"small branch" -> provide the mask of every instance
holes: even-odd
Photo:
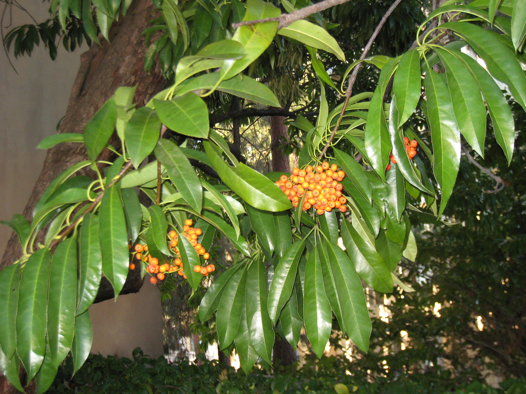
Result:
[[[295,117],[297,113],[295,112],[290,112],[288,108],[270,108],[268,109],[247,109],[235,111],[231,111],[227,113],[216,115],[210,115],[209,120],[211,127],[226,120],[257,116],[276,116]]]
[[[106,191],[120,180],[123,176],[132,166],[132,163],[130,159],[125,165],[118,174],[108,185],[95,199],[84,213],[80,216],[63,231],[57,238],[53,240],[49,247],[50,251],[52,249],[74,230],[78,223],[83,219],[85,215],[93,210],[101,201]]]
[[[335,136],[338,129],[342,121],[350,98],[352,94],[352,90],[357,78],[358,73],[362,66],[362,62],[360,62],[354,69],[349,79],[348,86],[346,90],[346,98],[339,118],[326,144],[318,157],[319,161],[326,153]],[[402,0],[396,0],[387,11],[375,29],[366,46],[359,60],[363,61],[366,57],[371,48],[374,41],[385,23],[396,7],[400,4]]]
[[[268,18],[251,21],[245,21],[237,23],[233,23],[231,27],[235,29],[241,26],[259,24],[257,23],[279,22],[278,26],[278,30],[283,28],[298,20],[304,19],[309,16],[315,13],[320,12],[326,9],[348,2],[350,0],[325,0],[323,1],[301,9],[294,12],[290,14],[283,14],[279,17],[273,18]]]
[[[497,193],[504,189],[506,182],[500,177],[494,174],[488,169],[479,164],[471,155],[467,149],[462,145],[462,151],[470,163],[474,165],[484,173],[494,180],[496,183],[494,190],[486,191],[488,190],[483,190],[483,193],[490,194]]]

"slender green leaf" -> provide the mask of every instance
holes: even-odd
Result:
[[[388,267],[389,271],[393,271],[397,266],[401,259],[402,255],[402,250],[401,245],[394,242],[387,238],[385,230],[380,230],[379,234],[376,240],[376,249],[380,255],[381,255]]]
[[[277,242],[276,239],[276,232],[273,213],[264,211],[254,208],[247,204],[246,209],[252,228],[258,237],[258,239],[264,249],[270,254],[272,254],[275,248]]]
[[[130,171],[124,176],[120,182],[122,189],[135,187],[144,185],[156,179],[157,177],[157,168],[158,164],[156,160],[155,162],[151,162],[137,170]]]
[[[138,168],[141,163],[147,156],[151,154],[154,149],[159,138],[161,123],[155,111],[149,108],[143,107],[136,110],[126,126],[125,133],[126,146],[131,159],[135,167]]]
[[[297,347],[300,338],[301,330],[303,327],[303,320],[300,311],[300,306],[298,303],[298,298],[297,291],[301,291],[301,285],[299,289],[295,286],[294,286],[290,297],[282,309],[279,321],[285,338],[294,349]]]
[[[48,343],[46,343],[46,348],[45,357],[42,365],[35,377],[36,387],[36,394],[40,394],[46,392],[54,381],[58,371],[58,367],[54,364],[52,359],[50,355],[51,351]]]
[[[194,265],[201,265],[199,257],[195,249],[192,245],[189,240],[179,234],[179,242],[178,246],[182,260],[184,265],[184,271],[192,289],[192,296],[198,287],[200,283],[203,275],[199,272],[194,272]]]
[[[248,257],[249,253],[249,249],[247,244],[245,240],[242,236],[236,237],[235,230],[217,215],[211,212],[205,210],[203,213],[202,218],[215,227],[225,235],[231,241],[235,248]]]
[[[109,31],[111,26],[113,22],[113,18],[111,17],[100,8],[98,6],[96,10],[97,18],[97,23],[100,29],[101,33],[104,37],[109,43]]]
[[[220,349],[228,347],[236,337],[239,328],[243,307],[245,300],[245,292],[247,277],[247,272],[244,265],[243,268],[235,271],[229,279],[222,292],[216,319],[217,325],[217,331]]]
[[[114,98],[112,97],[103,105],[90,121],[86,124],[83,135],[88,155],[91,161],[94,162],[102,151],[114,131],[117,114],[115,102]]]
[[[122,190],[122,196],[123,204],[130,243],[132,244],[135,242],[139,235],[142,223],[142,213],[138,196],[135,190],[128,188]]]
[[[397,108],[400,115],[396,126],[399,127],[406,122],[415,110],[420,98],[421,90],[421,77],[419,53],[415,48],[405,53],[401,59],[393,81],[393,93],[396,98]]]
[[[12,358],[8,358],[3,352],[0,347],[0,370],[3,374],[15,388],[19,390],[20,392],[25,393],[25,391],[19,379],[19,370],[20,360],[16,354]]]
[[[7,267],[0,271],[0,321],[2,321],[2,330],[0,330],[0,346],[5,356],[10,360],[15,352],[16,346],[16,318],[18,306],[19,293],[21,269],[19,263]]]
[[[526,0],[515,0],[513,7],[513,11],[511,23],[511,35],[514,47],[517,52],[521,51],[525,41],[526,37]]]
[[[342,184],[349,195],[351,200],[349,202],[355,205],[368,227],[375,236],[379,233],[382,212],[378,209],[376,204],[371,204],[371,202],[365,199],[363,196],[356,188],[349,179],[343,179]]]
[[[0,223],[9,226],[17,234],[20,244],[24,246],[30,234],[31,228],[29,223],[25,217],[19,214],[14,214],[11,221],[0,221]]]
[[[212,26],[213,20],[209,12],[205,8],[201,7],[197,7],[196,12],[194,18],[195,40],[195,44],[198,48],[208,36],[210,32]]]
[[[183,95],[178,96],[169,101],[161,100],[154,100],[154,105],[161,122],[171,129],[181,134],[197,138],[207,138],[209,130],[208,110],[205,102],[200,97],[190,92]]]
[[[341,168],[345,171],[346,175],[356,188],[369,202],[372,201],[372,186],[370,182],[365,174],[363,167],[353,158],[347,154],[340,150],[333,148],[334,153],[337,161]]]
[[[97,34],[97,28],[93,20],[92,7],[92,3],[89,1],[82,1],[82,22],[84,30],[91,40],[96,43],[100,45]]]
[[[240,234],[239,221],[236,213],[225,196],[218,191],[217,191],[215,187],[211,185],[207,182],[203,180],[200,181],[206,189],[216,198],[219,204],[224,210],[229,218],[236,233],[237,238]]]
[[[403,177],[401,173],[398,168],[398,164],[392,164],[390,169],[387,173],[386,178],[387,182],[386,191],[387,192],[386,197],[387,207],[392,210],[395,215],[397,220],[401,220],[400,219],[405,208],[405,182]]]
[[[247,320],[246,306],[247,305],[243,304],[241,315],[240,322],[237,335],[234,340],[237,352],[239,356],[241,366],[244,372],[247,373],[251,370],[257,360],[259,356],[252,346],[250,340],[249,336],[249,332]]]
[[[159,251],[166,255],[172,255],[167,245],[167,240],[168,224],[165,217],[164,213],[159,205],[153,205],[148,208],[150,215],[150,225],[153,230],[153,239]],[[152,242],[152,240],[149,239],[149,242]]]
[[[342,331],[346,332],[345,323],[342,316],[342,306],[337,293],[336,286],[337,286],[335,277],[330,266],[329,257],[328,252],[324,243],[318,243],[317,245],[318,257],[321,265],[323,281],[326,295],[332,310],[337,319]]]
[[[55,134],[47,137],[42,140],[37,147],[37,149],[49,149],[61,143],[70,142],[79,142],[84,143],[84,137],[82,134],[72,133],[62,133],[60,134]]]
[[[86,311],[75,317],[75,332],[73,341],[72,352],[74,369],[72,374],[74,375],[84,363],[88,356],[91,350],[93,338],[93,331],[89,311]]]

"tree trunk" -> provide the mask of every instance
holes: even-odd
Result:
[[[153,4],[148,0],[135,0],[124,17],[111,28],[110,33],[111,46],[106,40],[101,46],[94,44],[88,51],[81,55],[81,65],[73,86],[65,116],[58,133],[82,133],[86,124],[98,110],[114,93],[119,86],[137,86],[135,101],[138,106],[144,106],[151,97],[166,86],[166,82],[162,77],[159,69],[155,69],[148,75],[144,70],[144,56],[147,49],[141,34],[146,28],[154,10]],[[52,180],[70,166],[87,158],[86,151],[81,144],[64,143],[56,146],[48,151],[42,170],[23,213],[27,220],[31,219],[33,208]],[[21,257],[22,253],[17,237],[14,233],[9,240],[0,266],[0,270],[12,264]],[[134,276],[131,285],[129,280],[123,292],[138,292],[143,281]],[[97,301],[113,298],[113,289],[103,283]],[[3,393],[19,392],[9,384],[3,381],[4,377],[0,375],[0,385]],[[110,157],[110,152],[106,151],[101,155],[103,160]],[[43,234],[40,234],[38,240],[43,241]]]
[[[170,363],[187,356],[187,352],[190,350],[187,346],[187,338],[191,336],[189,328],[194,318],[195,310],[188,305],[188,299],[190,296],[190,288],[184,284],[179,284],[171,295],[171,299],[162,302],[164,327],[163,330],[163,353]]]
[[[282,145],[288,141],[288,137],[287,128],[284,124],[285,117],[281,116],[270,116],[271,136],[272,168],[274,171],[290,173],[290,167],[289,156],[283,153]],[[290,365],[296,361],[296,353],[294,348],[284,339],[276,335],[276,340],[273,349],[273,365],[274,367]]]

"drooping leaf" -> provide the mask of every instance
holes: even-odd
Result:
[[[236,233],[236,235],[238,238],[240,234],[239,221],[237,215],[235,211],[225,196],[218,191],[217,191],[215,187],[211,185],[207,182],[203,180],[200,181],[206,189],[214,196],[229,218]]]
[[[0,347],[0,370],[13,386],[21,392],[25,392],[24,388],[23,388],[19,378],[19,372],[20,360],[16,354],[11,358],[8,358],[3,352]]]
[[[181,235],[179,235],[179,242],[178,246],[182,260],[184,265],[184,272],[187,278],[192,289],[192,296],[200,283],[203,275],[199,272],[194,272],[194,265],[200,265],[200,260],[198,255],[195,249],[190,242],[190,241]]]
[[[97,35],[97,28],[93,20],[92,7],[92,3],[88,1],[82,1],[82,21],[84,30],[91,40],[96,43],[100,45]]]
[[[305,20],[298,20],[288,26],[283,28],[278,31],[278,34],[287,37],[291,38],[308,46],[326,51],[335,55],[340,61],[345,62],[345,56],[342,50],[336,41],[326,30],[319,26]]]
[[[153,161],[144,166],[137,170],[130,171],[121,179],[120,183],[122,189],[135,187],[144,185],[156,179],[157,177],[157,171],[158,163],[157,161]]]
[[[18,214],[14,214],[11,221],[0,221],[0,223],[9,226],[17,235],[20,243],[23,247],[26,243],[28,236],[29,238],[31,228],[29,223],[26,218],[22,215]]]
[[[278,213],[273,213],[274,218],[275,234],[276,245],[275,246],[275,255],[279,259],[284,255],[285,251],[289,248],[292,243],[292,230],[289,216],[284,212],[280,212]]]
[[[91,161],[94,162],[102,151],[114,131],[117,114],[115,102],[113,97],[106,102],[86,125],[84,131],[84,143],[85,143],[88,155]]]
[[[421,77],[419,53],[415,48],[405,53],[401,59],[393,81],[393,92],[396,99],[397,107],[399,114],[399,118],[396,126],[399,127],[406,122],[415,110],[420,98],[421,90]]]
[[[160,133],[161,123],[157,114],[153,109],[142,107],[137,109],[127,124],[125,131],[125,136],[126,146],[131,159],[135,167],[138,168],[141,163],[147,156],[151,154],[154,149],[159,138]]]
[[[21,272],[19,263],[7,267],[0,271],[0,319],[3,323],[0,332],[0,346],[1,350],[7,359],[11,360],[16,348],[16,318],[18,306],[20,279]]]
[[[122,189],[122,196],[123,204],[130,243],[132,244],[135,242],[139,235],[142,223],[142,213],[138,196],[136,192],[132,188]]]
[[[197,138],[207,138],[209,130],[208,109],[205,102],[201,98],[195,94],[190,92],[176,97],[169,101],[161,100],[154,100],[154,105],[161,122],[171,129],[181,134]]]
[[[320,358],[323,354],[331,332],[332,326],[332,315],[329,301],[326,295],[320,259],[317,247],[311,251],[311,252],[305,268],[305,284],[304,307],[304,315],[305,327],[308,338],[316,355]]]
[[[251,370],[257,360],[259,356],[252,346],[250,340],[249,336],[249,332],[247,320],[246,306],[247,305],[243,304],[241,314],[240,322],[237,335],[234,340],[237,352],[239,356],[241,366],[244,372],[247,373]]]
[[[75,317],[75,330],[71,352],[72,352],[74,369],[73,372],[73,376],[78,371],[88,357],[91,350],[93,338],[93,331],[89,311],[86,311]]]
[[[377,252],[381,255],[388,267],[389,271],[393,271],[397,266],[401,259],[402,255],[402,249],[400,245],[390,240],[386,235],[385,230],[380,230],[375,244]]]
[[[338,243],[339,233],[339,226],[338,219],[334,210],[330,212],[325,212],[324,214],[319,216],[319,222],[321,230],[330,241],[334,243]]]
[[[387,182],[386,189],[386,196],[387,208],[391,210],[394,213],[397,220],[400,220],[401,216],[405,209],[405,181],[401,173],[398,169],[397,164],[392,164],[390,169],[387,173],[386,178]]]
[[[514,0],[513,11],[511,23],[511,36],[514,47],[517,52],[521,51],[523,47],[526,37],[526,0]]]
[[[299,306],[297,292],[302,290],[300,286],[299,290],[295,285],[292,290],[291,296],[282,309],[279,321],[285,338],[293,348],[297,347],[300,338],[301,330],[303,327],[303,321],[300,310],[303,305]]]
[[[336,280],[330,265],[328,252],[324,243],[319,242],[317,245],[318,256],[322,270],[321,269],[325,291],[326,296],[329,301],[331,308],[339,323],[342,331],[346,331],[345,324],[342,315],[342,305],[337,293],[336,286],[337,288]]]
[[[333,147],[334,154],[337,161],[341,168],[345,171],[346,175],[356,188],[364,197],[370,201],[372,200],[372,186],[370,182],[365,174],[363,167],[353,158],[347,154]]]
[[[109,43],[109,31],[111,26],[113,22],[113,17],[112,17],[107,13],[99,7],[96,8],[97,22],[101,33],[104,37]]]
[[[55,134],[47,137],[42,140],[37,147],[37,149],[49,149],[61,143],[70,142],[75,142],[84,143],[84,137],[82,134],[74,133],[61,133],[59,134]]]
[[[167,240],[168,224],[165,217],[164,213],[159,205],[154,204],[148,208],[150,215],[150,225],[153,231],[153,240],[147,240],[151,243],[153,241],[156,245],[159,251],[166,255],[172,255],[167,245]]]
[[[195,43],[198,48],[208,36],[213,22],[212,16],[210,14],[206,9],[202,7],[198,7],[194,16],[194,21],[195,37],[196,41]]]
[[[48,286],[51,259],[51,255],[48,249],[40,249],[29,257],[23,271],[20,286],[18,308],[16,319],[16,330],[17,352],[28,374],[28,380],[31,380],[36,374],[40,368],[44,359],[45,351],[45,341],[47,322],[47,308]]]
[[[246,256],[250,255],[248,246],[245,239],[242,236],[236,237],[235,230],[217,215],[211,212],[205,210],[203,213],[202,218],[211,224],[225,235],[232,243],[234,247]]]
[[[129,252],[128,247],[128,239],[124,213],[122,205],[119,184],[117,183],[106,190],[101,202],[100,213],[100,221],[99,240],[101,248],[102,266],[102,271],[113,287],[116,299],[122,289],[128,273]]]
[[[275,248],[276,242],[276,232],[273,213],[264,211],[254,208],[247,204],[246,207],[247,212],[250,222],[252,228],[258,237],[258,239],[264,249],[270,254],[272,254]]]
[[[347,192],[351,198],[350,203],[354,204],[360,213],[360,214],[373,234],[376,236],[379,232],[382,213],[375,203],[371,204],[356,188],[349,179],[343,179],[342,184]]]
[[[58,367],[54,364],[52,359],[50,355],[51,351],[48,343],[46,343],[46,348],[45,357],[42,365],[35,377],[36,387],[36,394],[40,394],[46,392],[49,388],[53,382],[56,376],[58,371]]]

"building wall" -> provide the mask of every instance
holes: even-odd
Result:
[[[74,53],[67,53],[61,45],[56,61],[51,60],[44,47],[35,48],[32,56],[14,59],[11,49],[11,57],[18,74],[12,68],[5,53],[0,50],[0,148],[0,183],[2,187],[0,194],[0,220],[10,220],[15,213],[22,213],[42,167],[46,152],[35,148],[43,138],[56,132],[56,127],[65,113],[71,89],[80,64],[80,54],[88,48],[84,47]],[[94,331],[94,341],[93,352],[105,355],[131,356],[131,351],[139,345],[146,354],[156,357],[162,355],[162,311],[158,289],[147,283],[138,294],[122,296],[115,302],[111,300],[93,306],[90,313],[93,321]],[[48,2],[38,2],[27,0],[20,2],[39,23],[47,18]],[[14,6],[12,23],[13,27],[32,22],[30,16]],[[7,226],[0,225],[0,255],[3,255],[7,241],[12,232]],[[10,24],[8,11],[4,20],[4,27]],[[5,35],[9,28],[4,28]]]

